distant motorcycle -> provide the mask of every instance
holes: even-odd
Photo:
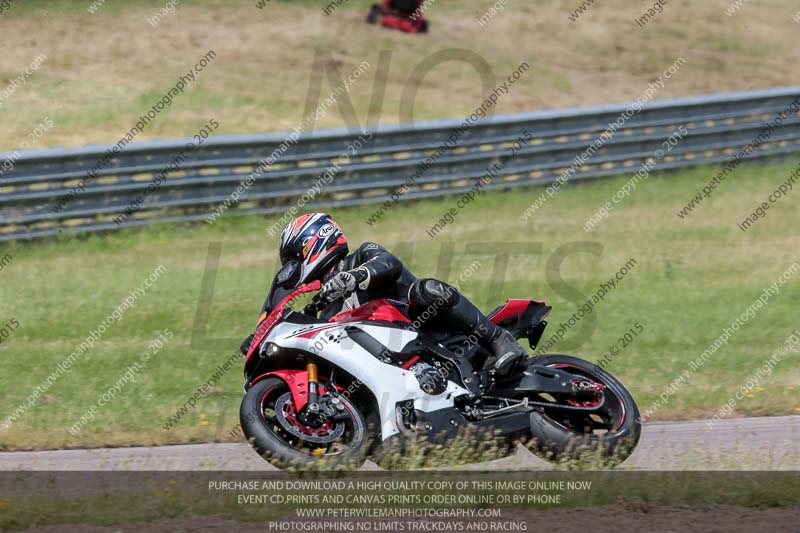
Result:
[[[372,454],[421,436],[430,442],[448,443],[460,435],[479,440],[494,439],[512,453],[518,441],[530,442],[534,452],[553,462],[590,450],[619,463],[634,450],[640,435],[640,417],[633,398],[617,379],[600,367],[569,355],[545,355],[530,359],[510,376],[500,379],[486,362],[492,355],[460,333],[417,331],[404,312],[405,303],[382,299],[339,313],[326,322],[317,318],[319,294],[300,313],[287,307],[299,295],[321,289],[319,280],[297,288],[283,287],[284,296],[259,323],[245,359],[245,393],[239,413],[243,432],[257,452],[278,468],[328,466],[358,467]],[[551,308],[542,301],[514,298],[488,315],[491,320],[535,347],[543,334]],[[278,272],[275,281],[288,277]]]
[[[367,23],[374,24],[380,23],[384,27],[396,29],[409,33],[426,33],[430,27],[428,21],[424,16],[424,0],[384,0],[379,4],[373,4],[367,17]]]

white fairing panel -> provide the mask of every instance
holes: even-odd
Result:
[[[447,389],[439,395],[429,395],[420,389],[418,381],[412,372],[380,361],[348,337],[345,328],[353,326],[363,330],[392,351],[399,351],[409,342],[418,337],[416,332],[395,328],[375,325],[368,322],[349,322],[308,325],[304,326],[282,322],[269,333],[268,340],[282,347],[302,350],[315,354],[348,372],[359,380],[372,392],[378,403],[381,421],[382,440],[399,433],[395,418],[396,403],[413,400],[415,409],[429,412],[453,406],[453,399],[463,394],[469,394],[467,390],[449,380]]]

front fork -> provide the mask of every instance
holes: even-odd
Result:
[[[308,389],[307,404],[301,412],[299,416],[304,423],[313,427],[319,427],[327,418],[336,423],[346,420],[350,417],[345,410],[336,392],[336,385],[331,381],[328,386],[329,388],[323,396],[320,404],[320,393],[318,371],[316,364],[312,363],[307,363],[306,368],[308,383]]]
[[[319,403],[319,391],[318,370],[316,364],[309,362],[306,366],[306,370],[308,378],[308,397],[307,412],[315,414],[319,413],[320,408]]]

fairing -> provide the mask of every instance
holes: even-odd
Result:
[[[393,322],[401,322],[410,323],[411,321],[401,312],[391,300],[385,299],[376,299],[356,308],[344,311],[337,314],[330,318],[329,322],[347,322],[365,320]]]
[[[304,326],[287,322],[280,323],[270,330],[266,339],[280,347],[312,353],[349,373],[370,390],[378,405],[381,429],[381,438],[385,440],[401,432],[396,424],[395,408],[398,403],[412,400],[416,409],[426,412],[452,407],[454,398],[463,394],[468,394],[467,390],[451,381],[443,393],[436,395],[429,395],[422,391],[416,378],[412,372],[399,367],[382,362],[348,338],[345,328],[355,327],[363,330],[393,351],[400,351],[410,342],[417,338],[416,332],[396,327],[375,324],[365,321],[313,326]]]

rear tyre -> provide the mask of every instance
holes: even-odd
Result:
[[[321,427],[311,427],[303,424],[298,418],[288,385],[278,377],[270,376],[258,382],[247,391],[240,407],[240,423],[245,436],[255,450],[267,461],[280,469],[355,469],[363,464],[370,445],[364,416],[344,395],[338,398],[349,416],[348,420],[336,423],[327,420]]]
[[[532,451],[546,460],[557,463],[573,460],[600,461],[606,466],[614,466],[622,462],[632,453],[640,438],[641,428],[640,416],[633,398],[620,382],[609,373],[596,365],[572,356],[552,354],[533,359],[530,364],[556,368],[603,385],[603,390],[598,393],[585,393],[571,397],[565,396],[555,398],[555,402],[578,406],[590,406],[601,404],[595,411],[572,411],[544,407],[531,414]]]

